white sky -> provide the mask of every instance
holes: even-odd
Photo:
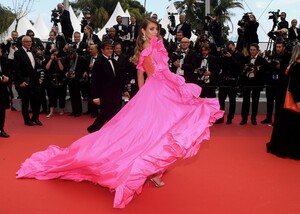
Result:
[[[259,37],[260,41],[268,41],[268,37],[266,35],[272,28],[273,23],[272,20],[268,20],[269,15],[271,15],[267,13],[270,11],[277,11],[279,9],[287,13],[287,21],[290,22],[294,18],[298,20],[298,25],[300,22],[300,14],[298,9],[300,1],[298,0],[244,0],[240,1],[244,6],[244,10],[240,9],[236,9],[231,12],[237,15],[231,18],[234,26],[233,30],[231,29],[232,33],[230,34],[229,39],[236,41],[237,24],[238,20],[242,17],[245,12],[252,12],[257,18],[260,25],[258,32]],[[35,22],[39,14],[41,14],[45,21],[45,23],[51,26],[50,19],[51,10],[55,8],[58,2],[59,4],[63,0],[35,0],[35,3],[33,7],[32,11],[28,16],[29,19]],[[170,2],[169,0],[146,0],[146,10],[158,14],[159,18],[162,18],[165,14],[166,8],[169,6]],[[1,0],[1,5],[12,7],[12,0]],[[145,0],[137,0],[144,6]]]

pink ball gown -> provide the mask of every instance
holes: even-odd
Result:
[[[223,116],[223,112],[219,110],[219,104],[217,99],[198,99],[202,88],[194,84],[186,84],[181,76],[171,73],[168,66],[168,56],[161,40],[155,37],[150,41],[150,45],[141,53],[137,68],[141,71],[147,70],[148,77],[144,85],[130,102],[125,105],[121,111],[97,132],[82,137],[67,148],[50,145],[45,151],[35,153],[23,163],[17,174],[17,178],[33,178],[44,180],[58,178],[77,181],[87,180],[106,187],[115,192],[114,203],[114,208],[124,208],[132,199],[135,193],[140,194],[147,177],[157,173],[161,175],[173,163],[180,158],[188,158],[197,154],[201,142],[210,137],[209,128],[215,120]]]

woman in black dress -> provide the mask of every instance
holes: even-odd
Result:
[[[283,101],[278,112],[275,116],[274,126],[270,142],[267,145],[267,151],[280,157],[288,157],[294,159],[300,159],[300,134],[299,136],[300,128],[300,113],[290,111],[283,108],[284,100],[284,95],[283,97]],[[286,88],[291,92],[294,100],[300,110],[300,45],[296,45],[293,49],[292,55],[289,66],[286,73],[288,74],[289,83]]]

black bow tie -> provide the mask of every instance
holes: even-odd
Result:
[[[256,57],[251,57],[251,59],[256,59]]]
[[[107,58],[108,60],[112,60],[112,58]]]
[[[31,49],[27,49],[27,52],[31,52]]]

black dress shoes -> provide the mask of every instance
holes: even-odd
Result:
[[[252,125],[257,125],[257,121],[254,119],[252,120],[251,121]]]
[[[31,121],[27,121],[26,120],[25,125],[30,126],[34,126],[34,123]]]
[[[240,123],[240,125],[245,125],[247,122],[248,121],[243,119]]]
[[[272,120],[267,118],[263,120],[262,119],[261,124],[272,124]]]
[[[227,125],[232,124],[232,119],[227,119],[226,125],[227,123]]]
[[[68,116],[75,116],[75,114],[73,112],[67,115]]]
[[[0,130],[0,137],[7,138],[11,136],[7,134],[4,130]]]
[[[40,122],[42,121],[39,121],[37,118],[36,120],[32,120],[32,124],[33,123],[37,125],[40,126],[44,125]]]

